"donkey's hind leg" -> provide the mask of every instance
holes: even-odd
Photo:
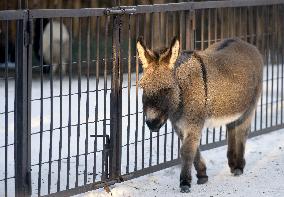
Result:
[[[197,182],[197,184],[203,184],[207,182],[208,181],[208,177],[206,173],[206,165],[204,160],[201,155],[199,147],[196,152],[196,154],[194,160],[194,166],[197,172],[197,175],[196,175],[198,179]]]
[[[245,146],[248,134],[250,132],[252,116],[253,116],[254,110],[253,110],[248,113],[246,113],[239,119],[227,125],[228,135],[228,149],[227,153],[228,163],[232,173],[236,176],[238,176],[242,174],[246,162],[244,157],[245,151]]]

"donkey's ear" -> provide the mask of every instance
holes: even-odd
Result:
[[[171,69],[174,68],[174,65],[179,55],[180,51],[180,43],[178,37],[174,37],[171,43],[170,49],[171,51],[171,53],[169,61],[169,66]]]
[[[146,69],[149,65],[152,60],[153,62],[153,55],[151,51],[146,47],[143,41],[143,37],[141,35],[138,39],[136,46],[137,48],[138,56],[142,64],[143,69]]]
[[[174,37],[169,48],[162,54],[161,54],[160,58],[161,56],[161,61],[165,61],[170,69],[173,69],[174,67],[174,65],[179,55],[180,51],[180,45],[178,37]]]

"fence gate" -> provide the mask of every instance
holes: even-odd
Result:
[[[119,18],[107,15],[105,9],[93,8],[95,9],[63,10],[29,10],[29,19],[35,30],[33,36],[38,38],[39,43],[33,42],[33,53],[30,57],[33,78],[32,83],[31,109],[32,113],[31,138],[32,154],[35,153],[31,160],[32,178],[32,193],[40,196],[54,194],[61,196],[66,196],[101,187],[111,178],[117,177],[119,161],[119,147],[118,140],[120,136],[119,105],[121,101],[119,59],[119,22]],[[32,59],[36,54],[39,50],[39,61]],[[52,66],[48,66],[48,62],[53,62]],[[51,55],[45,58],[46,53]],[[78,25],[78,29],[73,27]]]
[[[0,196],[67,196],[81,193],[153,172],[179,163],[180,140],[175,134],[169,122],[156,133],[151,133],[145,125],[141,96],[142,92],[138,85],[138,81],[141,76],[141,69],[136,52],[136,38],[142,34],[148,47],[154,48],[168,45],[175,34],[179,36],[182,50],[201,50],[216,42],[229,37],[238,37],[257,46],[263,55],[265,65],[264,72],[263,93],[257,108],[250,136],[255,136],[284,127],[283,90],[284,61],[283,54],[284,25],[280,22],[284,19],[284,1],[280,0],[191,2],[155,5],[120,6],[119,1],[113,0],[113,8],[65,9],[47,9],[0,11],[0,30],[1,42],[4,47],[0,52],[5,54],[4,63],[0,62],[0,154],[5,159],[0,161]],[[226,131],[224,126],[212,129],[204,129],[200,143],[203,150],[212,148],[226,144]],[[15,46],[15,65],[11,64],[12,46]],[[10,30],[11,25],[17,28],[14,41],[9,39],[14,35]]]

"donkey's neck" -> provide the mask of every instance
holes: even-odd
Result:
[[[189,96],[189,99],[187,94],[186,99],[184,93],[192,92],[192,94],[198,94],[199,101],[203,101],[203,105],[198,106],[204,111],[206,107],[207,103],[208,90],[207,85],[207,72],[206,67],[202,59],[197,52],[192,51],[188,52],[186,51],[181,53],[175,64],[174,76],[178,91],[179,92],[178,97],[178,101],[179,103],[175,106],[175,110],[173,110],[169,117],[172,121],[176,121],[183,115],[184,105],[184,98],[189,102],[196,100],[196,95]]]
[[[174,98],[177,100],[176,106],[172,109],[174,110],[170,110],[169,119],[170,117],[171,122],[175,122],[182,116],[183,110],[183,97],[181,92],[181,88],[178,84],[177,91],[176,89],[177,94],[176,97],[178,98]]]
[[[175,92],[172,96],[172,100],[174,100],[176,101],[172,110],[170,110],[170,112],[169,117],[172,122],[174,122],[179,119],[182,115],[183,111],[183,102],[182,89],[179,83],[178,77],[177,75],[177,71],[180,67],[183,63],[184,64],[189,61],[190,58],[193,52],[194,51],[182,51],[179,56],[175,64],[173,73],[176,84]]]
[[[176,84],[175,92],[173,93],[172,98],[171,100],[175,100],[176,101],[172,110],[170,110],[170,112],[169,117],[172,122],[174,122],[179,119],[182,115],[183,111],[183,102],[182,89],[179,83],[178,77],[177,75],[177,71],[181,65],[188,61],[190,58],[193,51],[182,51],[175,64],[174,72],[173,73]]]

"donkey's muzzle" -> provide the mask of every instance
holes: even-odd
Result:
[[[150,130],[154,132],[157,132],[160,128],[162,125],[160,119],[153,119],[151,120],[147,120],[146,123]]]

